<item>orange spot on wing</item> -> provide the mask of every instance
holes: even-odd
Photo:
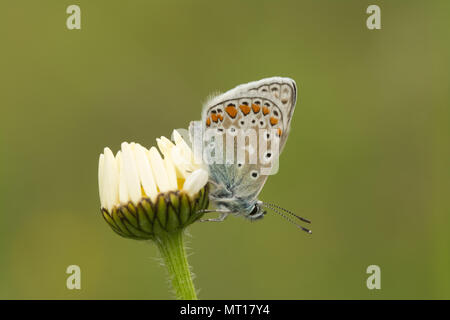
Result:
[[[236,116],[238,111],[237,110],[235,106],[233,105],[228,105],[225,109],[226,113],[232,118],[234,119]]]
[[[223,117],[222,114],[218,114],[218,116],[217,116],[220,121],[223,121]]]
[[[211,123],[211,119],[208,117],[206,120],[206,125],[209,127]]]
[[[218,115],[213,113],[212,112],[211,117],[212,121],[216,123],[218,122]]]
[[[255,104],[252,104],[252,109],[254,113],[258,113],[260,110],[260,106]]]
[[[281,136],[282,132],[281,128],[278,128],[277,132],[278,136],[282,137]]]
[[[245,115],[249,114],[251,109],[248,105],[240,105],[239,107],[244,114]]]
[[[274,118],[275,117],[270,117],[270,122],[272,126],[277,124],[278,123],[278,119]]]
[[[263,115],[266,115],[270,112],[269,111],[268,107],[265,107],[264,105],[263,110]]]

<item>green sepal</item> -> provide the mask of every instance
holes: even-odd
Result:
[[[132,206],[134,205],[130,203],[126,206],[122,206],[120,209],[123,215],[128,221],[130,223],[136,228],[138,228],[138,221],[136,217],[136,211],[134,206]]]
[[[152,222],[149,218],[145,210],[142,201],[137,208],[137,214],[139,226],[140,229],[147,233],[152,233],[153,231],[153,226]]]
[[[177,230],[180,225],[179,220],[177,216],[177,213],[174,208],[172,203],[170,202],[167,206],[167,219],[166,228],[168,232],[171,232]]]
[[[187,224],[186,223],[189,219],[191,210],[190,209],[190,205],[188,197],[185,193],[182,193],[180,197],[180,202],[179,215],[182,226],[183,225]]]
[[[109,225],[115,230],[116,230],[120,231],[118,227],[115,223],[111,216],[109,214],[106,209],[102,209],[101,211],[104,218]]]
[[[179,199],[179,192],[172,192],[168,194],[170,195],[169,196],[170,202],[171,203],[173,207],[176,212],[179,212],[179,208],[180,204]]]
[[[204,202],[205,196],[204,198],[205,194],[205,188],[202,188],[199,192],[198,196],[199,202],[199,206],[202,207]]]
[[[167,217],[167,205],[163,194],[160,194],[157,199],[156,201],[156,205],[155,209],[156,211],[156,215],[160,223],[162,228],[166,229]]]
[[[132,236],[132,235],[129,231],[125,225],[122,220],[122,215],[121,211],[120,211],[115,208],[114,208],[112,213],[112,217],[114,221],[119,228],[121,232],[125,234],[127,236]]]
[[[138,239],[144,239],[142,240],[148,239],[152,239],[152,234],[149,234],[136,228],[126,220],[123,220],[124,223],[132,235]]]
[[[166,229],[162,226],[159,220],[160,219],[155,219],[153,225],[153,234],[156,236],[162,235],[167,233]]]
[[[202,203],[201,201],[201,209],[203,210],[207,209],[209,205],[208,184],[201,190]]]
[[[193,204],[191,214],[191,218],[195,218],[193,217],[196,216],[198,211],[201,209],[199,209],[200,207],[199,202],[199,198],[197,198],[193,201],[192,202]],[[192,220],[190,221],[194,221],[196,220]]]
[[[200,212],[207,208],[209,202],[208,187],[205,186],[192,198],[182,191],[173,191],[159,194],[154,203],[148,198],[143,198],[137,206],[133,205],[131,202],[124,206],[117,208],[113,208],[110,214],[106,209],[100,210],[105,220],[116,233],[126,238],[139,239],[153,239],[166,236],[170,233],[177,232],[200,218],[204,213]]]
[[[105,220],[108,224],[113,230],[115,232],[124,237],[126,237],[126,234],[122,233],[119,228],[114,221],[107,211],[104,209],[102,209],[102,214]]]
[[[141,204],[151,223],[153,223],[154,217],[154,210],[152,205],[150,199],[143,199],[141,202]]]

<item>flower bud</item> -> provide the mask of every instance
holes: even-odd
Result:
[[[185,191],[171,191],[159,194],[154,202],[148,198],[144,198],[136,205],[130,202],[128,204],[113,208],[111,212],[104,208],[102,210],[103,217],[115,232],[124,237],[143,240],[151,239],[165,232],[173,232],[184,228],[201,218],[203,215],[202,211],[208,207],[208,187],[206,184],[198,193],[191,197]]]
[[[199,219],[203,214],[203,210],[208,207],[208,174],[201,164],[194,163],[191,150],[178,133],[174,131],[175,144],[163,137],[157,140],[159,148],[163,154],[163,158],[156,147],[147,149],[136,143],[122,143],[121,150],[114,156],[109,148],[105,148],[104,153],[100,155],[99,164],[99,190],[102,214],[104,218],[114,231],[124,237],[136,239],[153,239],[159,235],[180,230]]]

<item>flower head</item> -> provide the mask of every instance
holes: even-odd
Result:
[[[201,210],[208,206],[208,192],[207,188],[208,174],[201,164],[195,164],[191,149],[178,132],[174,131],[174,143],[164,137],[157,139],[157,143],[162,156],[156,147],[146,148],[137,143],[122,143],[120,151],[114,156],[110,148],[105,148],[99,159],[99,190],[102,215],[115,232],[125,237],[140,239],[151,239],[161,233],[179,230],[199,219],[202,215]]]

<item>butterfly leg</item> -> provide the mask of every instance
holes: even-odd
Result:
[[[202,219],[199,221],[204,222],[223,222],[229,214],[228,212],[222,212],[218,218]],[[209,211],[212,212],[216,212],[214,211]]]

